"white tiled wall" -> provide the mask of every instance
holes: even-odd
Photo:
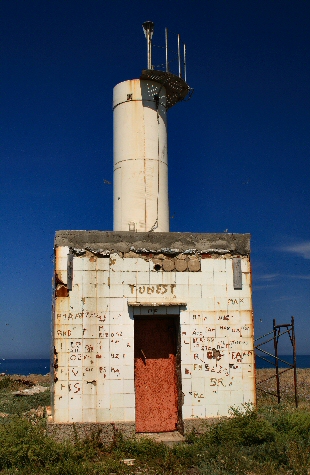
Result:
[[[73,286],[68,297],[55,298],[54,343],[58,357],[56,375],[58,379],[54,386],[54,422],[92,422],[135,421],[134,362],[134,315],[149,313],[154,316],[164,314],[180,314],[182,391],[184,396],[183,418],[201,418],[227,415],[231,406],[239,406],[245,402],[254,402],[254,372],[253,331],[249,258],[242,258],[243,290],[233,290],[232,257],[218,256],[201,260],[201,272],[171,272],[155,271],[152,262],[140,257],[125,258],[113,253],[110,257],[100,258],[93,256],[73,257]],[[56,272],[61,274],[65,284],[68,247],[57,247]],[[140,303],[151,307],[130,306]]]

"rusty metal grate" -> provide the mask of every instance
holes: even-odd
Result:
[[[177,103],[186,99],[190,99],[193,92],[193,89],[188,86],[184,79],[171,73],[162,71],[146,69],[142,71],[141,80],[150,80],[155,81],[161,84],[165,87],[166,91],[166,108],[168,109]]]

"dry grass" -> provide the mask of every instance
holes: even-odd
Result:
[[[268,369],[257,369],[257,398],[258,406],[268,403],[269,404],[277,404],[277,397],[269,395],[260,390],[261,389],[276,394],[276,386],[275,369],[272,368]],[[310,368],[308,369],[297,369],[297,388],[299,407],[310,410]],[[293,369],[280,374],[280,386],[281,402],[290,404],[294,404],[294,378]]]

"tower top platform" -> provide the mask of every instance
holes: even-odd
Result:
[[[189,94],[189,98],[192,90],[188,85],[184,79],[172,73],[163,71],[150,69],[142,70],[141,80],[151,80],[161,84],[165,87],[166,91],[166,109],[169,109],[177,103],[184,100]]]

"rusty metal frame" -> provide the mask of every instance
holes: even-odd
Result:
[[[171,67],[171,61],[169,61],[169,33],[167,28],[165,28],[165,47],[152,44],[152,39],[154,28],[154,22],[148,21],[143,23],[143,28],[147,41],[147,69],[143,69],[140,79],[143,80],[153,80],[163,85],[166,90],[166,108],[167,110],[178,102],[190,99],[193,93],[193,88],[190,88],[187,83],[187,55],[186,44],[182,42],[180,34],[176,34],[177,40],[177,52],[170,50],[176,56],[177,62],[177,71],[172,72]],[[154,46],[158,48],[165,48],[165,63],[156,66],[152,64],[152,50]]]
[[[280,375],[292,369],[293,369],[295,407],[298,407],[297,375],[296,345],[294,318],[292,315],[291,319],[291,323],[276,325],[276,319],[273,319],[273,330],[270,332],[256,339],[255,342],[264,338],[270,335],[274,335],[272,337],[254,346],[255,352],[255,356],[267,362],[275,367],[275,374],[269,377],[257,382],[257,385],[276,377],[276,393],[257,387],[258,390],[277,397],[278,404],[281,400]],[[278,354],[279,338],[288,333],[291,342],[293,353],[293,364],[290,363],[280,358]],[[264,345],[272,341],[273,341],[274,351],[273,355],[260,347]],[[282,370],[279,369],[279,362],[285,363],[288,367]],[[265,357],[258,353],[258,351],[270,357],[274,358],[274,361],[271,361]]]
[[[190,99],[193,91],[188,85],[183,78],[180,77],[169,72],[165,72],[157,70],[144,69],[140,77],[141,80],[151,80],[157,82],[161,84],[165,87],[166,91],[166,108],[167,110],[173,106],[177,103],[181,101]]]

